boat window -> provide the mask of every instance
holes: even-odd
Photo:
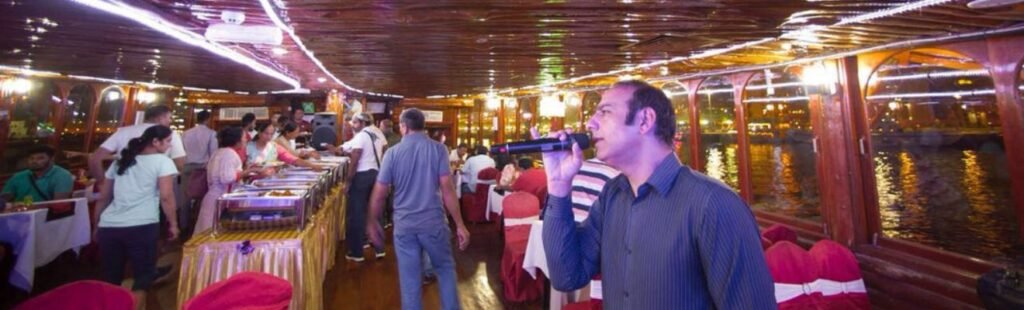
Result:
[[[683,85],[676,82],[672,82],[661,87],[671,101],[676,119],[676,130],[673,143],[676,154],[682,163],[688,165],[690,164],[690,148],[689,103],[688,95],[690,91]]]
[[[97,111],[94,141],[98,145],[115,132],[122,124],[124,109],[125,95],[121,89],[117,87],[109,87],[101,92],[99,108]]]
[[[504,110],[504,134],[506,142],[518,140],[518,129],[521,118],[518,114],[518,106],[516,98],[502,98],[501,103]]]
[[[10,104],[10,121],[8,131],[8,139],[3,151],[3,163],[0,163],[0,174],[9,174],[25,168],[24,161],[25,151],[35,145],[42,144],[49,144],[49,140],[54,134],[55,112],[62,100],[56,87],[51,83],[45,81],[17,78],[3,79],[5,100]]]
[[[984,258],[1015,257],[1024,253],[1016,241],[1018,228],[1010,192],[1010,179],[993,83],[988,70],[976,61],[954,52],[935,49],[917,49],[896,54],[879,66],[868,80],[866,102],[881,219],[882,233],[888,237],[904,239],[960,253]]]
[[[739,184],[738,175],[737,131],[734,123],[735,119],[734,96],[733,86],[728,79],[721,77],[713,77],[703,81],[697,93],[697,103],[699,111],[700,141],[699,157],[703,165],[703,172],[709,176],[720,180],[737,190]]]
[[[819,191],[808,97],[798,75],[792,70],[765,70],[754,75],[746,86],[743,99],[749,143],[752,195],[751,207],[767,211],[808,220],[820,221]]]
[[[89,121],[96,98],[93,88],[87,85],[78,85],[72,89],[65,103],[67,105],[64,110],[63,123],[63,129],[60,135],[59,144],[63,152],[62,156],[58,156],[58,161],[69,166],[84,165],[86,158],[84,154],[90,152],[86,144],[86,138],[88,135],[88,127]]]

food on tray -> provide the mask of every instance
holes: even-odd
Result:
[[[270,191],[265,194],[265,196],[270,197],[283,197],[296,196],[298,195],[290,190],[286,189],[284,190],[276,190]]]

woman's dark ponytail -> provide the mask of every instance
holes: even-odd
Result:
[[[154,125],[145,130],[141,137],[131,139],[126,147],[121,151],[121,155],[117,162],[117,175],[123,175],[127,170],[127,169],[136,164],[136,158],[147,146],[151,145],[154,140],[163,140],[170,136],[172,132],[170,128],[162,125]]]

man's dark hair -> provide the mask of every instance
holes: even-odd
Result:
[[[277,119],[277,123],[280,124],[284,124],[292,121],[290,117],[286,115],[280,115]]]
[[[207,121],[211,117],[211,113],[205,110],[204,110],[197,113],[197,123],[202,123]]]
[[[468,150],[468,145],[466,143],[462,143],[458,145],[457,148],[461,149],[464,148]]]
[[[611,88],[620,87],[626,87],[633,90],[632,96],[627,103],[629,108],[625,123],[627,125],[633,125],[636,120],[636,116],[639,110],[650,107],[656,114],[655,125],[655,135],[663,142],[667,145],[672,145],[676,127],[676,117],[670,100],[663,91],[648,84],[642,81],[633,80],[616,82]]]
[[[172,111],[168,106],[164,105],[155,105],[145,109],[144,116],[144,120],[148,122],[153,121],[165,115],[173,113]]]
[[[401,124],[405,124],[408,129],[414,131],[422,131],[425,127],[425,117],[423,113],[418,109],[414,108],[410,108],[402,112],[400,119]]]
[[[520,169],[525,170],[533,168],[533,160],[529,158],[523,157],[518,160],[518,164],[517,164]]]
[[[47,155],[48,157],[53,158],[56,153],[55,149],[47,145],[36,145],[32,147],[31,146],[25,156],[31,156],[31,155],[43,153]]]
[[[256,118],[255,114],[251,113],[246,113],[242,118],[242,125],[243,127],[248,126],[248,125],[253,123],[256,119]]]
[[[488,150],[487,147],[480,145],[479,145],[475,147],[475,154],[478,155],[486,155],[488,154]]]

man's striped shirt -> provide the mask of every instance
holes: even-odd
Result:
[[[596,158],[584,161],[578,174],[573,178],[572,185],[572,202],[575,213],[587,213],[598,197],[607,182],[612,179],[618,176],[621,172],[609,166]]]

